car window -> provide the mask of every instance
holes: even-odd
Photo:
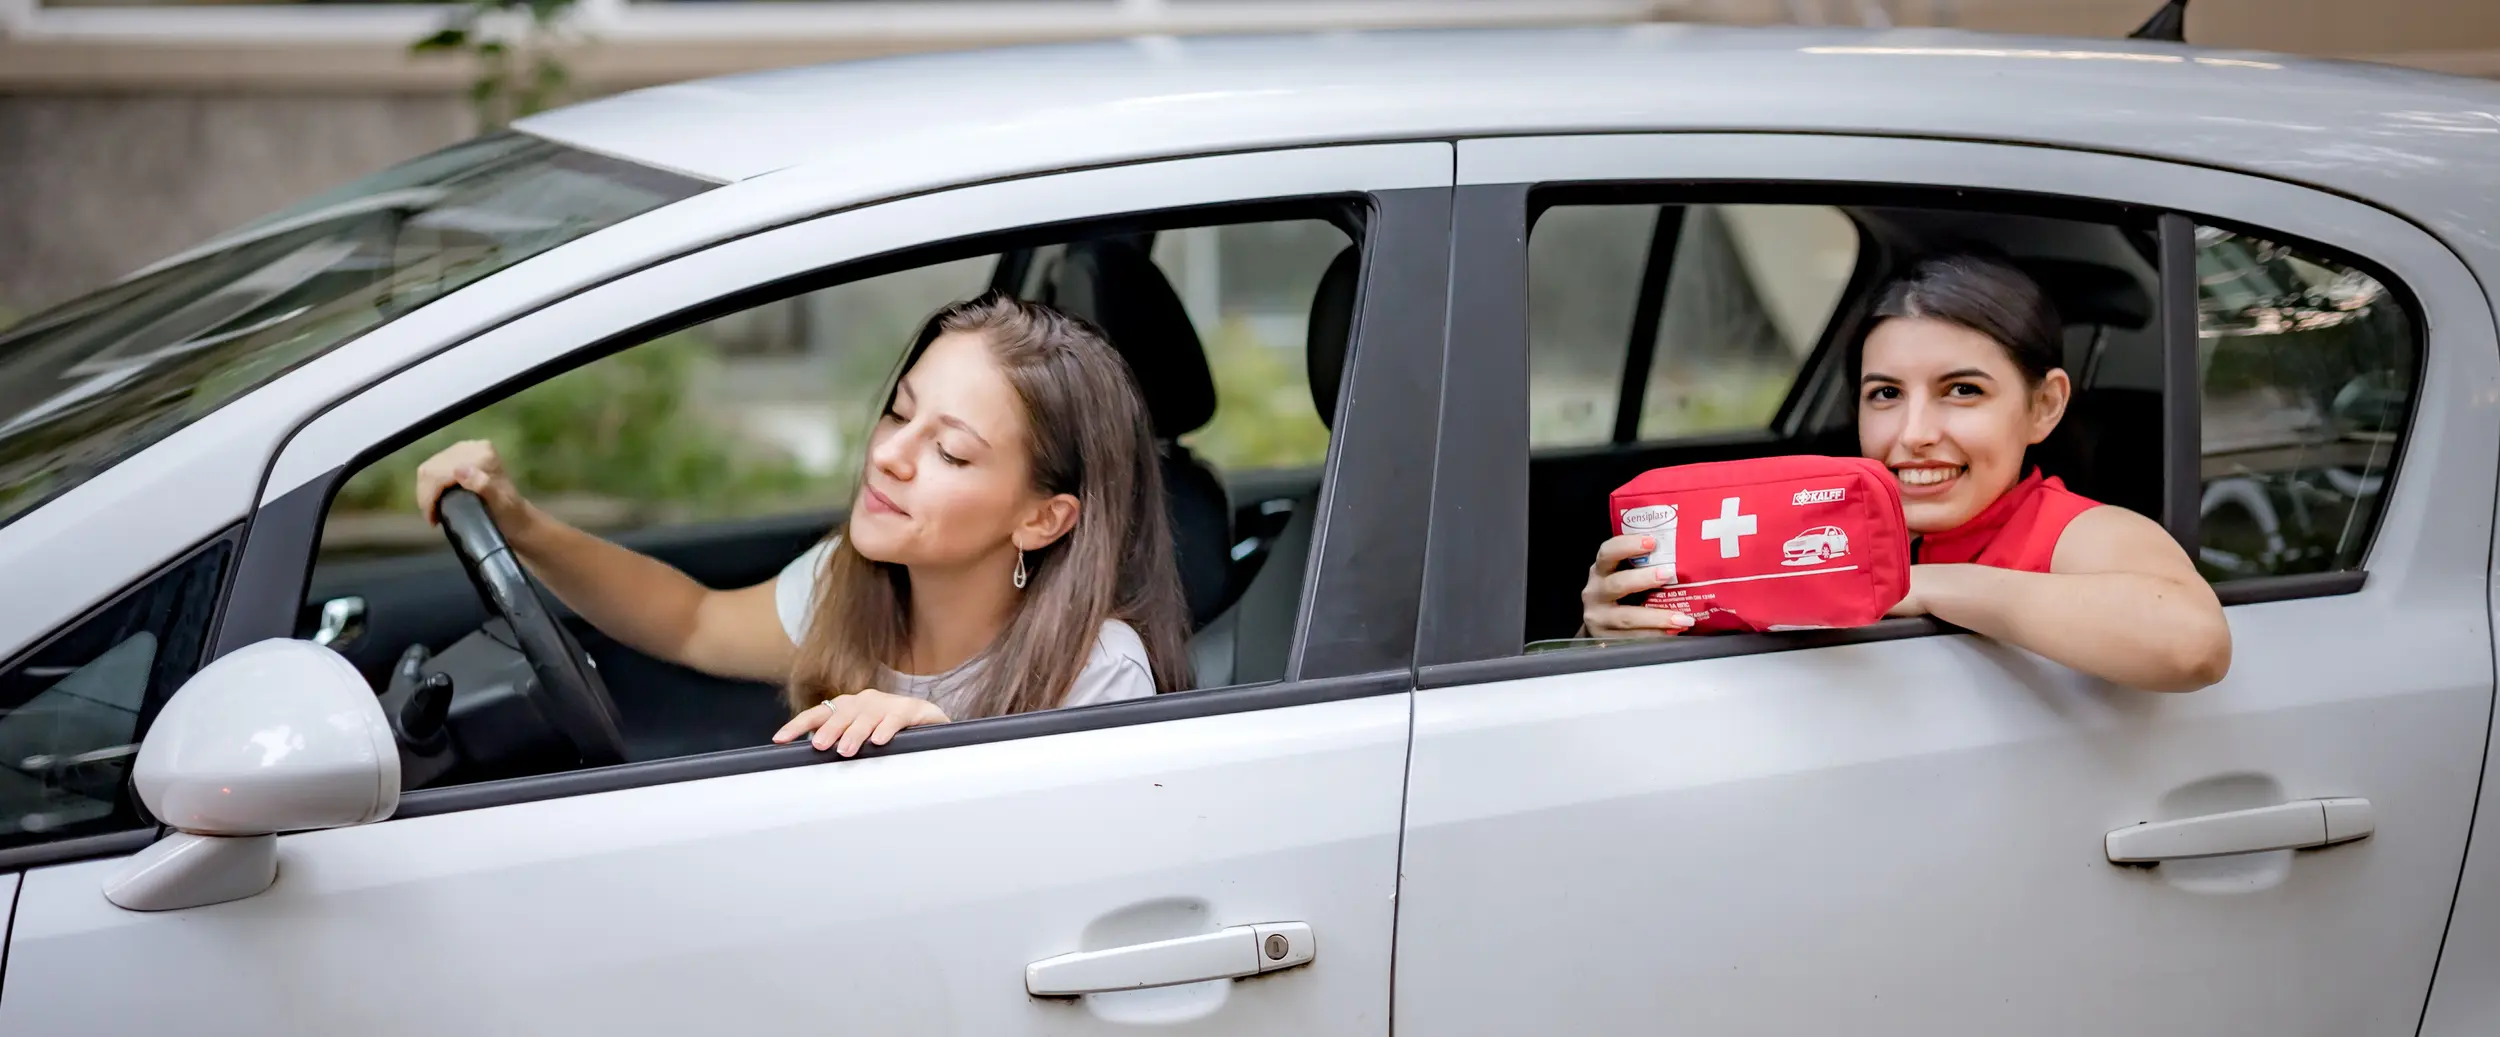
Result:
[[[383,174],[210,243],[108,288],[27,318],[0,336],[0,524],[293,367],[463,285],[573,239],[700,191],[704,183],[520,135],[502,134],[475,141]]]
[[[606,533],[727,519],[828,512],[848,504],[883,385],[923,319],[944,304],[980,294],[997,260],[994,256],[937,264],[855,281],[738,311],[602,358],[495,402],[366,466],[335,497],[321,545],[324,559],[340,560],[442,550],[443,536],[415,512],[414,482],[417,465],[444,447],[467,438],[493,441],[514,477],[543,508],[581,528]]]
[[[1836,209],[1822,206],[1704,205],[1688,207],[1678,236],[1636,435],[1639,441],[1654,442],[1705,434],[1767,428],[1822,334],[1858,261],[1855,225]]]
[[[1323,273],[1349,242],[1343,232],[1325,220],[1270,221],[1165,231],[1157,234],[1150,255],[1180,296],[1198,332],[1217,391],[1217,407],[1207,425],[1180,438],[1197,456],[1228,472],[1318,466],[1327,450],[1328,430],[1315,410],[1304,360],[1313,302]]]
[[[1692,436],[1767,428],[1829,322],[1858,260],[1857,228],[1841,211],[1825,205],[1556,205],[1539,215],[1529,239],[1530,413],[1532,448],[1583,446],[1612,442],[1668,442]],[[1627,402],[1639,408],[1628,428],[1618,413]]]
[[[473,661],[510,659],[437,528],[415,511],[415,469],[438,450],[462,439],[491,439],[521,492],[549,514],[653,556],[711,587],[746,587],[773,580],[839,522],[851,503],[866,444],[904,351],[930,313],[1001,284],[1099,323],[1128,361],[1158,429],[1173,548],[1194,630],[1208,632],[1190,646],[1197,687],[1275,680],[1285,673],[1331,434],[1315,403],[1312,375],[1335,379],[1339,366],[1311,363],[1310,337],[1347,334],[1355,284],[1354,239],[1332,219],[1313,217],[1137,232],[1071,232],[1064,241],[883,272],[740,310],[619,350],[475,408],[364,464],[331,499],[298,631],[309,635],[337,616],[332,644],[380,688],[403,666],[432,667],[454,680],[449,726],[469,759],[418,778],[430,787],[538,772],[567,763],[510,703],[506,670]],[[759,745],[789,717],[775,686],[709,677],[641,654],[571,616],[567,619],[614,700],[630,760],[656,759]],[[1179,351],[1203,351],[1205,378]]]
[[[2213,580],[2358,569],[2383,503],[2385,488],[2414,397],[2419,326],[2385,284],[2366,272],[2322,256],[2231,230],[2202,226],[2197,233],[2199,343],[2203,373],[2199,567]]]
[[[1662,207],[1654,205],[1581,205],[1554,207],[1538,217],[1528,240],[1528,283],[1531,449],[1596,445],[1611,439],[1648,252]]]
[[[222,541],[89,616],[0,670],[0,848],[140,827],[147,823],[126,789],[144,718],[194,672],[200,663],[229,548]]]

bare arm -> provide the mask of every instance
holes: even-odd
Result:
[[[2230,668],[2231,637],[2220,602],[2173,539],[2153,521],[2123,509],[2103,506],[2079,515],[2060,536],[2049,574],[2033,573],[1976,565],[1915,565],[1908,611],[1922,611],[1979,634],[2014,644],[2077,670],[2126,686],[2155,691],[2192,691],[2220,680]]]
[[[721,677],[778,682],[787,679],[795,652],[777,612],[773,581],[725,591],[708,588],[668,564],[584,532],[525,504],[533,517],[505,531],[516,553],[556,596],[602,632],[647,655]]]
[[[711,590],[671,566],[566,524],[523,499],[503,472],[490,444],[475,441],[450,447],[420,467],[417,494],[420,510],[433,519],[435,502],[442,491],[456,484],[478,494],[519,558],[552,593],[604,633],[645,654],[717,676],[768,681],[786,681],[795,653],[778,615],[773,581],[731,590]]]

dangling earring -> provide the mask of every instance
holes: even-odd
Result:
[[[1025,552],[1020,550],[1017,564],[1013,576],[1013,586],[1018,589],[1023,589],[1028,585],[1029,576],[1025,560]]]

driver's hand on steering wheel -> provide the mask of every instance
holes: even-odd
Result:
[[[468,489],[479,497],[496,523],[509,530],[527,519],[529,507],[505,471],[504,465],[491,441],[470,439],[447,447],[422,463],[417,470],[415,493],[419,511],[431,523],[440,524],[436,506],[441,495],[452,486]]]
[[[926,700],[871,689],[841,696],[802,711],[773,736],[774,743],[787,743],[813,730],[812,746],[820,751],[835,747],[844,758],[856,755],[863,743],[883,746],[898,732],[909,727],[949,722],[949,718],[934,704]]]

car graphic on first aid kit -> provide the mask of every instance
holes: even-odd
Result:
[[[1847,534],[1839,527],[1827,525],[1808,529],[1785,542],[1783,566],[1799,566],[1837,559],[1848,554]]]

